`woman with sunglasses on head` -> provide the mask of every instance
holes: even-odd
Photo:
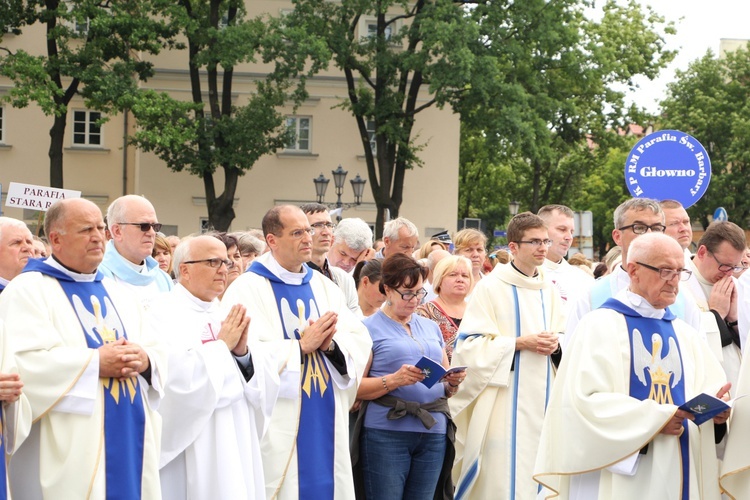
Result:
[[[432,499],[437,491],[453,494],[449,471],[452,465],[452,427],[446,398],[456,394],[466,372],[455,372],[429,388],[422,383],[426,374],[414,365],[424,356],[448,368],[448,361],[442,336],[436,324],[414,313],[425,293],[423,286],[427,271],[412,258],[402,254],[393,254],[383,262],[380,290],[386,297],[385,306],[364,321],[373,339],[371,358],[358,392],[358,398],[364,401],[355,432],[353,456],[358,473],[361,466],[362,492],[367,499],[384,498]]]
[[[358,297],[358,302],[364,318],[368,317],[374,314],[379,310],[386,299],[385,295],[380,290],[380,285],[382,274],[382,261],[375,259],[360,262],[354,267],[353,276],[356,286]]]

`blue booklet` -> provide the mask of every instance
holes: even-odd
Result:
[[[426,387],[430,388],[444,377],[449,374],[466,370],[466,366],[460,367],[453,367],[447,370],[439,363],[425,356],[423,356],[415,365],[415,367],[422,369],[425,374],[425,379],[421,381]]]
[[[695,417],[693,421],[696,425],[700,425],[727,410],[731,408],[733,401],[724,401],[703,392],[678,408],[691,414]]]

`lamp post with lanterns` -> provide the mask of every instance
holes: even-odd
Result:
[[[362,179],[358,173],[355,178],[350,181],[354,192],[355,201],[352,203],[343,203],[341,198],[343,193],[346,179],[348,172],[339,165],[336,169],[332,171],[337,199],[335,205],[335,209],[345,209],[361,205],[365,185],[367,181]],[[318,203],[325,204],[324,199],[327,188],[330,180],[321,173],[318,177],[313,179]],[[337,220],[341,220],[340,210],[337,216]],[[332,209],[334,206],[326,204]]]

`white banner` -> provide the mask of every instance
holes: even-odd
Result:
[[[54,203],[59,200],[71,198],[81,198],[81,192],[73,190],[55,188],[11,182],[9,185],[5,205],[7,207],[14,207],[33,210],[46,211]]]

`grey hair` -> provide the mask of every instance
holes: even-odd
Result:
[[[0,239],[2,236],[2,229],[7,226],[10,227],[24,228],[28,230],[27,226],[24,222],[17,219],[12,218],[3,216],[0,216]]]
[[[191,253],[192,241],[196,238],[193,236],[189,236],[182,239],[175,249],[172,258],[172,267],[175,279],[179,282],[181,278],[180,268],[180,264],[190,259],[191,257]]]
[[[631,198],[622,203],[615,209],[613,218],[615,230],[623,226],[625,221],[625,214],[631,210],[637,211],[646,210],[650,210],[655,215],[661,215],[662,221],[664,223],[664,217],[662,208],[657,200],[646,198]]]
[[[356,252],[361,252],[372,247],[373,237],[372,231],[367,223],[363,220],[359,218],[346,218],[339,222],[336,227],[333,234],[334,238],[334,244],[343,242],[347,247]]]
[[[153,206],[144,196],[136,195],[124,195],[114,200],[109,206],[107,210],[106,219],[109,228],[113,224],[125,222],[124,217],[125,219],[126,208],[129,201],[140,200],[145,201],[153,207]]]
[[[266,242],[247,232],[234,232],[229,235],[235,237],[238,243],[238,248],[241,254],[254,253],[260,255],[264,253],[266,246]]]
[[[652,254],[662,254],[665,250],[664,245],[673,247],[682,253],[682,249],[677,241],[673,238],[663,233],[657,233],[649,232],[634,239],[630,245],[628,251],[628,263],[639,261],[644,261],[648,262],[649,258]]]
[[[407,231],[407,237],[414,237],[418,236],[418,229],[412,222],[402,217],[397,218],[385,223],[383,233],[383,238],[387,237],[392,241],[397,241],[399,237],[399,233],[400,229],[405,228]]]

